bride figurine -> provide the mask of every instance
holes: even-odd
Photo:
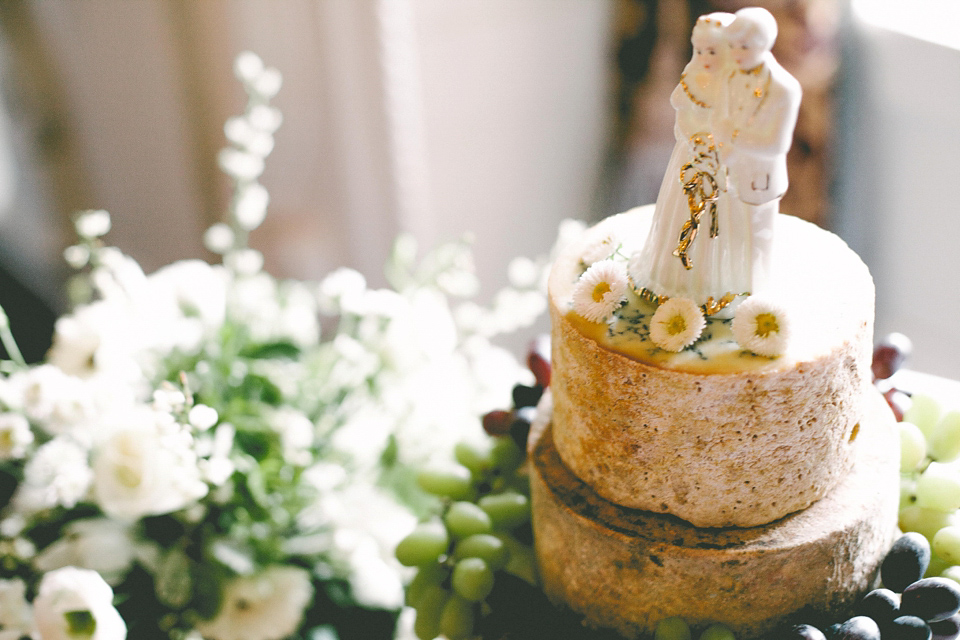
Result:
[[[699,304],[707,315],[718,312],[739,296],[761,289],[768,269],[773,219],[787,184],[785,155],[789,148],[800,100],[799,84],[768,53],[776,37],[776,22],[766,9],[750,8],[733,13],[712,13],[698,18],[692,33],[693,55],[670,99],[676,111],[675,144],[657,200],[652,224],[645,246],[630,258],[629,273],[634,286],[642,298],[657,304],[671,297],[686,297]]]

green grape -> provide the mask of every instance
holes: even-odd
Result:
[[[420,487],[430,493],[443,497],[448,497],[455,500],[462,500],[470,497],[473,487],[472,476],[469,470],[460,464],[451,463],[444,465],[434,465],[420,470],[417,475],[417,480]]]
[[[522,463],[525,455],[511,436],[503,436],[495,439],[491,452],[491,456],[494,466],[504,474],[508,474],[514,472]]]
[[[453,569],[452,580],[453,591],[460,596],[469,601],[480,601],[487,597],[494,586],[494,574],[486,562],[479,558],[466,558],[457,562]]]
[[[955,565],[960,563],[960,526],[954,525],[950,525],[940,529],[935,535],[932,541],[932,549],[935,554],[951,565]]]
[[[492,521],[490,515],[476,504],[469,502],[454,502],[448,509],[443,518],[448,530],[455,538],[461,539],[475,534],[488,533],[492,530]]]
[[[940,414],[941,410],[938,402],[932,397],[922,394],[915,394],[912,397],[912,401],[910,407],[904,412],[903,420],[915,424],[925,435],[929,441],[936,426],[940,418]]]
[[[444,566],[438,563],[432,563],[420,567],[408,586],[406,592],[406,605],[417,608],[423,596],[430,588],[441,585],[446,578],[449,572]]]
[[[714,624],[707,628],[700,636],[700,640],[736,640],[735,636],[731,630],[724,625],[720,624]]]
[[[955,565],[945,568],[940,574],[941,577],[947,578],[952,580],[955,582],[960,583],[960,566]]]
[[[917,494],[917,506],[948,512],[956,511],[960,506],[960,474],[949,465],[934,462],[930,464],[918,479],[916,488]]]
[[[950,462],[960,457],[960,411],[951,411],[944,415],[935,428],[929,446],[931,457],[939,462]]]
[[[955,523],[954,513],[935,510],[914,505],[900,509],[899,516],[899,528],[904,532],[914,531],[924,535],[928,540],[932,540],[936,533],[942,528]]]
[[[459,560],[470,557],[476,557],[485,561],[492,570],[496,571],[506,566],[510,555],[506,545],[501,539],[492,535],[482,533],[468,536],[456,544],[453,555],[454,560]]]
[[[908,473],[917,469],[925,459],[927,454],[927,441],[923,432],[914,423],[903,421],[899,423],[901,452],[900,463],[900,468],[901,472]]]
[[[530,517],[530,510],[529,499],[522,494],[512,491],[505,491],[504,493],[488,495],[481,498],[477,504],[489,515],[495,528],[503,530],[511,529],[527,522]]]
[[[513,490],[526,496],[530,496],[530,478],[528,474],[516,474],[509,478],[506,484],[507,488]]]
[[[533,548],[518,541],[507,533],[502,533],[497,536],[503,541],[509,554],[509,558],[504,570],[524,580],[535,587],[538,583],[537,576],[536,560]]]
[[[445,605],[450,595],[448,591],[437,585],[427,589],[420,600],[420,605],[416,609],[416,618],[414,624],[414,632],[420,640],[433,640],[440,634],[440,619]]]
[[[917,474],[901,474],[900,481],[900,500],[899,504],[901,509],[916,503],[916,490]]]
[[[478,444],[470,442],[461,442],[455,445],[454,450],[454,456],[457,461],[476,475],[482,474],[489,470],[493,463],[491,452],[492,448],[489,439],[482,444]]]
[[[435,563],[441,555],[446,552],[450,541],[447,531],[443,524],[437,521],[428,521],[420,524],[397,545],[395,555],[400,563],[409,566],[420,566]]]
[[[474,607],[473,603],[457,595],[453,594],[447,601],[441,614],[439,627],[442,634],[450,640],[460,640],[470,637],[473,631],[474,621]]]
[[[949,568],[952,564],[935,553],[931,553],[930,563],[923,577],[935,577],[940,575],[945,570]]]
[[[672,617],[661,620],[657,625],[654,635],[654,640],[691,640],[692,634],[689,626],[683,619],[676,617]]]

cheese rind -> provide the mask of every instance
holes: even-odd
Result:
[[[536,554],[544,591],[553,600],[582,614],[587,625],[614,629],[629,639],[654,630],[658,621],[676,615],[697,626],[717,622],[727,625],[740,638],[754,638],[797,616],[809,616],[816,612],[844,616],[856,598],[874,585],[879,565],[895,536],[898,506],[898,433],[896,423],[879,394],[870,393],[870,411],[855,439],[856,460],[849,474],[828,495],[805,510],[761,527],[720,529],[698,528],[674,517],[620,507],[603,499],[565,466],[555,450],[552,428],[546,430],[533,449],[531,481]]]

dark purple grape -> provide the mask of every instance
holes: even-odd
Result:
[[[778,633],[776,637],[780,640],[827,640],[825,635],[819,628],[806,624],[800,624],[793,627],[787,631],[782,633]]]
[[[864,616],[855,616],[840,624],[836,631],[835,640],[880,640],[881,636],[880,630],[876,622],[871,618]]]
[[[911,584],[922,578],[930,563],[931,551],[929,543],[923,535],[915,532],[910,532],[901,536],[894,544],[883,561],[881,567],[881,579],[884,587],[896,592],[902,592]]]
[[[914,615],[928,622],[934,622],[948,618],[960,612],[960,585],[950,579],[938,577],[920,579],[910,585],[902,593],[900,610],[903,615]]]
[[[513,412],[502,410],[493,410],[484,415],[482,419],[482,425],[485,432],[491,436],[499,436],[509,434],[514,417]]]
[[[931,640],[932,634],[930,627],[925,621],[915,616],[898,616],[889,626],[885,626],[883,630],[883,636],[884,640]]]
[[[534,386],[528,386],[519,384],[514,386],[512,393],[514,408],[520,408],[530,406],[535,406],[539,401],[543,393],[543,387],[538,385]]]
[[[856,606],[854,610],[855,614],[869,617],[876,621],[881,627],[893,621],[899,614],[900,596],[889,589],[881,588],[872,591],[866,594]]]
[[[884,398],[894,414],[896,420],[899,422],[903,420],[903,416],[911,398],[905,393],[895,388],[890,388],[882,394]]]
[[[541,334],[534,339],[530,344],[527,359],[527,363],[528,367],[535,377],[537,386],[545,388],[549,386],[551,377],[551,342],[549,334]]]
[[[529,433],[531,424],[535,418],[537,413],[536,407],[529,406],[517,409],[514,414],[514,419],[511,424],[509,434],[522,449],[525,449],[527,440]]]
[[[886,379],[896,373],[910,354],[912,350],[912,342],[902,333],[891,333],[884,337],[877,345],[874,350],[871,368],[874,379]]]
[[[932,640],[956,640],[960,635],[960,613],[953,616],[936,622],[929,623],[932,633]]]

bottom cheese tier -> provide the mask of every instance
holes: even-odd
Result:
[[[880,396],[871,392],[868,415],[854,432],[858,447],[853,469],[835,490],[808,508],[764,526],[745,528],[698,528],[672,516],[622,508],[601,498],[567,469],[556,452],[551,426],[542,435],[533,450],[531,478],[535,548],[544,591],[552,601],[582,614],[586,625],[613,629],[631,639],[653,631],[660,619],[678,615],[693,625],[723,622],[741,639],[756,637],[794,618],[822,614],[844,615],[857,597],[874,585],[881,560],[889,549],[897,529],[899,442],[896,422]]]

